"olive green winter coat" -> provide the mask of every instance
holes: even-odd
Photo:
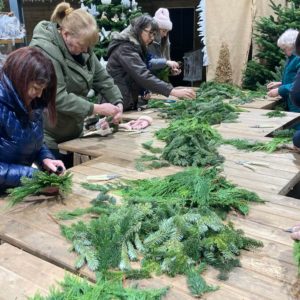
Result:
[[[69,52],[60,34],[57,29],[57,24],[46,21],[42,21],[34,28],[33,37],[30,46],[34,46],[43,50],[53,62],[56,72],[58,85],[57,86],[56,106],[57,114],[57,123],[55,127],[52,127],[48,124],[46,116],[44,127],[45,141],[50,149],[57,149],[57,144],[79,137],[82,132],[84,119],[93,113],[93,104],[88,101],[86,97],[90,89],[92,89],[103,96],[110,102],[114,104],[122,103],[122,96],[118,88],[114,83],[112,78],[108,74],[104,67],[103,68],[90,48],[89,53],[83,53],[84,64],[79,64]]]

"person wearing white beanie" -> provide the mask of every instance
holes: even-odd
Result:
[[[155,13],[153,19],[157,22],[159,29],[159,34],[155,38],[152,44],[148,45],[148,51],[150,58],[148,63],[150,70],[154,72],[163,68],[166,66],[170,67],[172,75],[179,75],[181,72],[180,65],[176,61],[172,61],[170,57],[170,48],[169,33],[172,29],[173,25],[170,19],[169,12],[168,8],[159,8]]]

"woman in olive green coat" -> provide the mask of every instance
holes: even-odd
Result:
[[[71,166],[72,157],[63,155],[59,153],[57,144],[77,138],[82,134],[84,120],[88,115],[97,114],[111,116],[116,124],[120,121],[123,109],[122,95],[112,79],[101,65],[91,48],[98,42],[99,37],[99,33],[96,22],[93,16],[81,9],[72,10],[69,3],[64,2],[57,5],[51,17],[51,22],[45,21],[41,22],[35,27],[30,45],[38,47],[46,53],[50,58],[54,65],[57,77],[57,96],[56,100],[57,118],[57,123],[55,127],[50,126],[46,116],[44,126],[45,142],[57,158],[63,160],[67,166]],[[87,96],[91,88],[98,94],[107,99],[111,103],[97,104],[90,103],[87,99]]]

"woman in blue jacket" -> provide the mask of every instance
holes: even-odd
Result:
[[[300,108],[294,104],[291,100],[289,95],[293,85],[297,73],[300,68],[300,57],[295,54],[295,42],[298,35],[298,31],[293,29],[288,29],[280,36],[277,42],[278,47],[280,47],[287,57],[287,60],[284,68],[281,82],[272,82],[267,85],[268,90],[269,88],[268,96],[272,97],[276,97],[280,95],[284,101],[287,107],[287,110],[293,112],[300,112]]]
[[[65,169],[63,162],[55,159],[49,150],[43,143],[43,111],[45,109],[53,124],[56,119],[55,105],[56,85],[56,77],[54,68],[51,61],[39,50],[35,48],[25,47],[12,52],[7,58],[0,72],[0,190],[19,185],[21,176],[31,177],[36,169],[32,167],[33,162],[41,169],[55,172],[59,166]]]

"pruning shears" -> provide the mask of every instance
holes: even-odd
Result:
[[[91,176],[87,176],[87,180],[90,181],[105,181],[115,179],[121,177],[121,175],[115,174],[106,174],[104,175],[99,175]]]
[[[238,160],[240,161],[235,161],[235,163],[243,166],[250,169],[250,170],[255,171],[256,171],[256,168],[253,166],[258,166],[269,167],[269,164],[261,162],[254,161],[242,160]]]
[[[272,128],[275,126],[267,125],[252,125],[254,126],[250,126],[250,128]]]

